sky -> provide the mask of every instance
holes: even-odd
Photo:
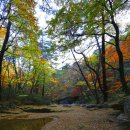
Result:
[[[37,4],[36,12],[36,16],[38,19],[38,23],[41,28],[44,29],[48,26],[47,25],[46,21],[51,20],[52,17],[53,19],[54,15],[50,14],[47,14],[39,9],[39,5],[41,4],[42,4],[42,0],[39,0],[39,4],[38,6]],[[59,56],[57,61],[52,61],[58,64],[54,65],[54,67],[57,69],[59,69],[66,64],[66,63],[71,64],[74,62],[74,59],[71,53],[67,52],[69,53],[63,54],[59,54],[62,56]],[[128,24],[130,24],[130,10],[128,11],[123,11],[119,14],[121,15],[117,15],[116,19],[118,23],[120,23],[121,28],[123,29],[123,31],[122,29],[123,33],[126,26]],[[53,3],[49,3],[51,7],[56,8],[54,9],[59,9],[58,6],[57,6]],[[76,53],[76,57],[79,59],[77,60],[81,59],[81,56],[77,54]],[[91,55],[93,51],[89,51],[88,56],[90,56]]]

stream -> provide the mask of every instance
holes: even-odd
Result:
[[[49,122],[53,120],[52,118],[42,118],[40,119],[4,119],[0,120],[0,130],[41,130],[42,127]]]

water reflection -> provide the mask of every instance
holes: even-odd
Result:
[[[4,120],[6,119],[0,120],[0,130],[41,130],[41,129],[44,125],[52,120],[52,118],[44,118],[40,119],[10,119],[10,120],[8,119]]]

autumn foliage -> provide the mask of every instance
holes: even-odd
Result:
[[[113,63],[115,66],[115,63],[118,63],[118,59],[119,61],[117,53],[113,45],[109,45],[107,46],[106,47],[106,54],[107,62],[109,63]],[[120,47],[123,54],[124,60],[126,61],[130,59],[130,37],[129,35],[126,39],[126,40],[120,42]]]
[[[111,65],[113,68],[118,69],[118,63],[119,61],[117,53],[114,47],[114,46],[109,44],[109,45],[106,46],[106,57],[107,61],[106,59],[107,63],[106,64],[107,68],[111,68],[110,67],[109,65]],[[120,41],[120,47],[123,55],[124,61],[124,63],[126,67],[125,69],[128,69],[129,68],[128,63],[130,60],[130,36],[129,36],[125,39],[127,40]],[[115,92],[122,87],[121,84],[121,82],[116,78],[118,77],[116,72],[114,71],[107,70],[107,73],[108,79],[112,79],[111,83],[112,81],[111,85],[110,83],[111,87],[109,87],[109,91],[107,92],[112,93],[114,93]],[[128,83],[130,81],[130,77],[128,72],[127,75],[126,74],[125,78]],[[114,77],[115,75],[116,77]]]

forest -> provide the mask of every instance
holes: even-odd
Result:
[[[68,111],[74,105],[73,111],[77,111],[76,106],[84,106],[89,109],[103,108],[108,115],[107,107],[120,111],[128,118],[126,122],[130,122],[130,43],[130,4],[129,0],[51,0],[0,0],[0,48],[1,46],[0,55],[0,114],[10,112],[10,110],[16,111],[18,109],[28,112],[30,110],[38,112],[43,112],[41,106],[46,106],[50,105],[49,108],[45,108],[45,112],[50,112],[51,105],[58,106],[57,111],[62,104],[64,108],[69,107],[62,111]],[[46,27],[41,27],[40,23],[44,23],[37,15],[39,11],[49,17],[46,21]],[[77,126],[76,129],[72,129],[66,126],[64,130],[87,130],[85,126]],[[98,130],[107,130],[108,125],[98,128]],[[120,127],[117,128],[113,125],[114,130],[120,130]],[[1,126],[0,130],[9,130]],[[33,108],[40,105],[40,109]],[[2,118],[0,118],[0,127],[2,123]],[[122,130],[129,130],[130,126],[127,128]],[[94,130],[95,128],[87,128],[90,130]],[[56,128],[52,128],[52,130],[59,130]],[[34,129],[29,127],[29,130],[33,130]],[[61,67],[57,68],[60,63]],[[30,107],[28,110],[26,106]],[[49,118],[47,122],[51,121]],[[24,130],[22,129],[15,129],[18,130]],[[41,17],[45,17],[42,14]]]

